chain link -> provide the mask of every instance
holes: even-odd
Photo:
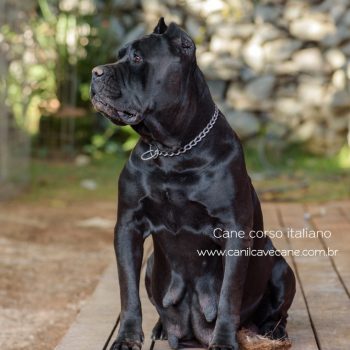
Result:
[[[156,147],[152,148],[152,145],[150,145],[150,149],[142,154],[141,157],[142,160],[147,160],[151,159],[156,158],[159,156],[170,157],[177,156],[186,152],[190,150],[194,147],[207,135],[214,125],[218,117],[219,113],[219,111],[216,105],[215,106],[215,110],[213,115],[211,119],[204,129],[192,140],[187,144],[176,151],[171,152],[161,151]]]

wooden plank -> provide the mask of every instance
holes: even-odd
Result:
[[[350,221],[350,201],[348,200],[349,201],[344,201],[339,203],[340,207],[340,209],[342,213],[346,218],[349,223]]]
[[[349,318],[350,302],[336,273],[329,258],[321,256],[295,256],[296,270],[301,282],[302,288],[306,297],[306,301],[315,330],[318,343],[322,350],[343,350],[348,348],[350,342],[349,325]],[[282,224],[286,227],[296,229],[307,228],[304,218],[304,211],[302,206],[294,204],[280,205]],[[318,249],[323,249],[322,243],[319,239],[305,238],[296,238],[288,240],[292,249],[307,249],[311,250]]]
[[[118,328],[117,320],[119,320],[120,308],[120,292],[118,280],[117,266],[114,257],[112,261],[105,271],[99,282],[93,294],[88,301],[79,314],[76,320],[70,328],[55,350],[67,350],[78,349],[91,350],[108,349],[113,342],[116,336]],[[151,253],[152,249],[152,244],[150,238],[145,242],[144,251],[144,256],[143,267],[147,258]]]
[[[307,308],[300,286],[298,278],[296,278],[296,294],[293,303],[289,312],[287,330],[292,342],[292,350],[317,350],[318,348],[313,330],[310,321],[310,319]],[[281,230],[282,228],[278,215],[276,204],[267,203],[262,206],[264,216],[265,230]],[[273,239],[273,242],[276,248],[280,250],[289,248],[285,237],[281,239],[277,238]],[[294,271],[294,264],[291,257],[286,257],[287,261]]]
[[[74,349],[95,350],[103,349],[105,343],[115,325],[120,312],[119,301],[119,287],[117,281],[116,263],[112,263],[106,270],[93,294],[87,303],[82,309],[75,322],[55,349],[58,350],[70,350]]]
[[[329,257],[348,296],[350,295],[350,268],[349,270],[350,262],[350,223],[344,215],[339,204],[337,205],[328,205],[325,207],[324,214],[311,217],[311,222],[316,230],[330,231],[331,235],[330,238],[322,238],[321,243],[325,249],[330,248],[335,252],[334,256]],[[307,206],[310,212],[317,212],[318,205]]]

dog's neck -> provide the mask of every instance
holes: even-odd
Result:
[[[210,120],[215,110],[215,106],[208,87],[200,69],[196,66],[192,73],[189,75],[188,82],[185,87],[185,92],[183,95],[183,99],[180,104],[175,107],[157,114],[145,118],[143,122],[132,127],[142,136],[140,137],[147,143],[156,145],[161,150],[175,151],[189,142],[193,139],[203,130]]]

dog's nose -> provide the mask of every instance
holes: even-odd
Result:
[[[94,68],[93,68],[92,72],[95,77],[99,77],[103,76],[104,72],[103,68],[102,66],[98,66]]]

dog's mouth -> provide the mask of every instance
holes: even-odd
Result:
[[[104,99],[100,97],[95,93],[91,93],[91,100],[94,107],[97,111],[101,113],[106,117],[112,122],[118,125],[135,125],[141,122],[144,118],[142,114],[134,110],[130,109],[126,110],[121,108],[120,109],[113,106]]]

